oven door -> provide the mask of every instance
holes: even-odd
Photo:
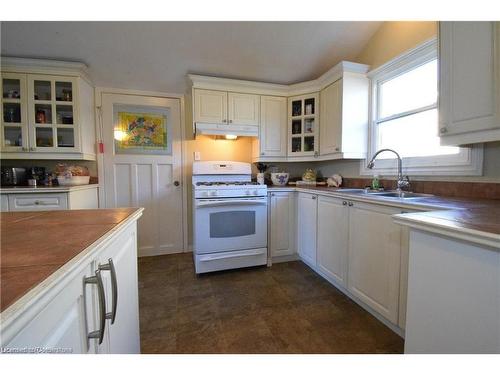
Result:
[[[267,197],[252,197],[250,198],[196,199],[195,204],[194,227],[194,250],[198,254],[260,248],[267,247]]]

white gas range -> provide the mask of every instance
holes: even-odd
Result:
[[[193,227],[194,237],[193,250],[196,273],[202,273],[228,269],[262,265],[267,264],[267,186],[257,184],[251,181],[251,165],[247,163],[224,161],[193,162]]]

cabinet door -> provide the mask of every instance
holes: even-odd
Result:
[[[3,346],[14,348],[40,348],[55,349],[59,348],[73,354],[95,353],[97,343],[94,339],[87,343],[87,333],[97,329],[93,312],[95,310],[92,297],[94,286],[88,285],[84,288],[82,279],[93,275],[89,264],[62,288],[40,313],[33,318],[9,343],[2,343]],[[30,307],[35,310],[36,305]]]
[[[227,123],[228,119],[227,112],[227,92],[210,90],[194,89],[194,121],[204,123],[218,123],[220,124]]]
[[[59,153],[80,152],[80,126],[78,112],[78,84],[76,78],[59,76],[43,75],[34,75],[28,74],[28,110],[30,137],[30,151],[42,153]]]
[[[319,154],[319,143],[318,139],[319,131],[319,93],[310,94],[288,98],[288,110],[289,114],[288,119],[289,123],[288,128],[288,156],[292,157],[307,156],[313,156],[317,157]]]
[[[260,96],[258,95],[235,93],[230,92],[228,95],[228,115],[230,124],[239,125],[251,125],[258,126],[260,122]]]
[[[331,84],[320,92],[320,101],[321,105],[320,110],[321,115],[320,142],[320,154],[323,155],[332,154],[341,151],[342,133],[342,79]]]
[[[399,210],[368,204],[355,203],[350,209],[349,218],[349,235],[348,290],[354,295],[394,324],[398,324],[399,279],[400,267],[401,227],[393,222],[391,215],[400,213]]]
[[[312,266],[316,266],[316,247],[317,225],[317,196],[313,194],[303,193],[298,193],[298,254],[305,262]]]
[[[0,92],[2,93],[0,112],[1,110],[1,115],[0,119],[1,123],[0,132],[1,137],[0,148],[2,152],[17,152],[28,151],[29,147],[28,121],[27,110],[27,99],[26,74],[8,73],[2,73],[0,82],[1,86]]]
[[[287,101],[285,97],[265,96],[261,96],[261,114],[260,137],[260,156],[267,157],[286,157],[287,129]]]
[[[294,192],[272,192],[270,202],[271,203],[270,210],[270,249],[272,257],[291,255],[295,252],[295,205]]]
[[[116,294],[113,293],[113,275],[111,270],[102,270],[103,282],[104,282],[106,299],[106,309],[107,313],[112,313],[114,304],[113,298],[117,297],[116,304],[116,312],[115,319],[113,323],[108,318],[106,327],[109,353],[127,353],[132,354],[140,352],[139,329],[138,292],[137,263],[137,241],[135,224],[128,228],[112,243],[104,250],[97,260],[97,265],[108,265],[111,258],[115,269],[116,281]]]
[[[325,197],[319,197],[318,202],[318,233],[317,256],[318,268],[336,282],[342,286],[346,286],[347,263],[348,241],[349,217],[349,213],[347,201],[335,198]]]
[[[498,44],[499,40],[500,27],[498,22],[440,22],[439,34],[440,40],[440,89],[439,111],[440,135],[446,143],[446,136],[484,131],[500,130],[499,104],[500,96],[499,88],[500,50]],[[481,139],[481,133],[476,133],[477,138],[476,142],[495,139]],[[496,133],[496,141],[500,133]]]

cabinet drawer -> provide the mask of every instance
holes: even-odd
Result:
[[[50,194],[9,194],[9,211],[32,211],[55,210],[64,210],[68,208],[67,199],[67,193],[52,193]]]

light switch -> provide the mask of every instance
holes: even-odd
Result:
[[[195,161],[199,161],[201,160],[201,156],[199,151],[195,151],[194,154],[194,159]]]

